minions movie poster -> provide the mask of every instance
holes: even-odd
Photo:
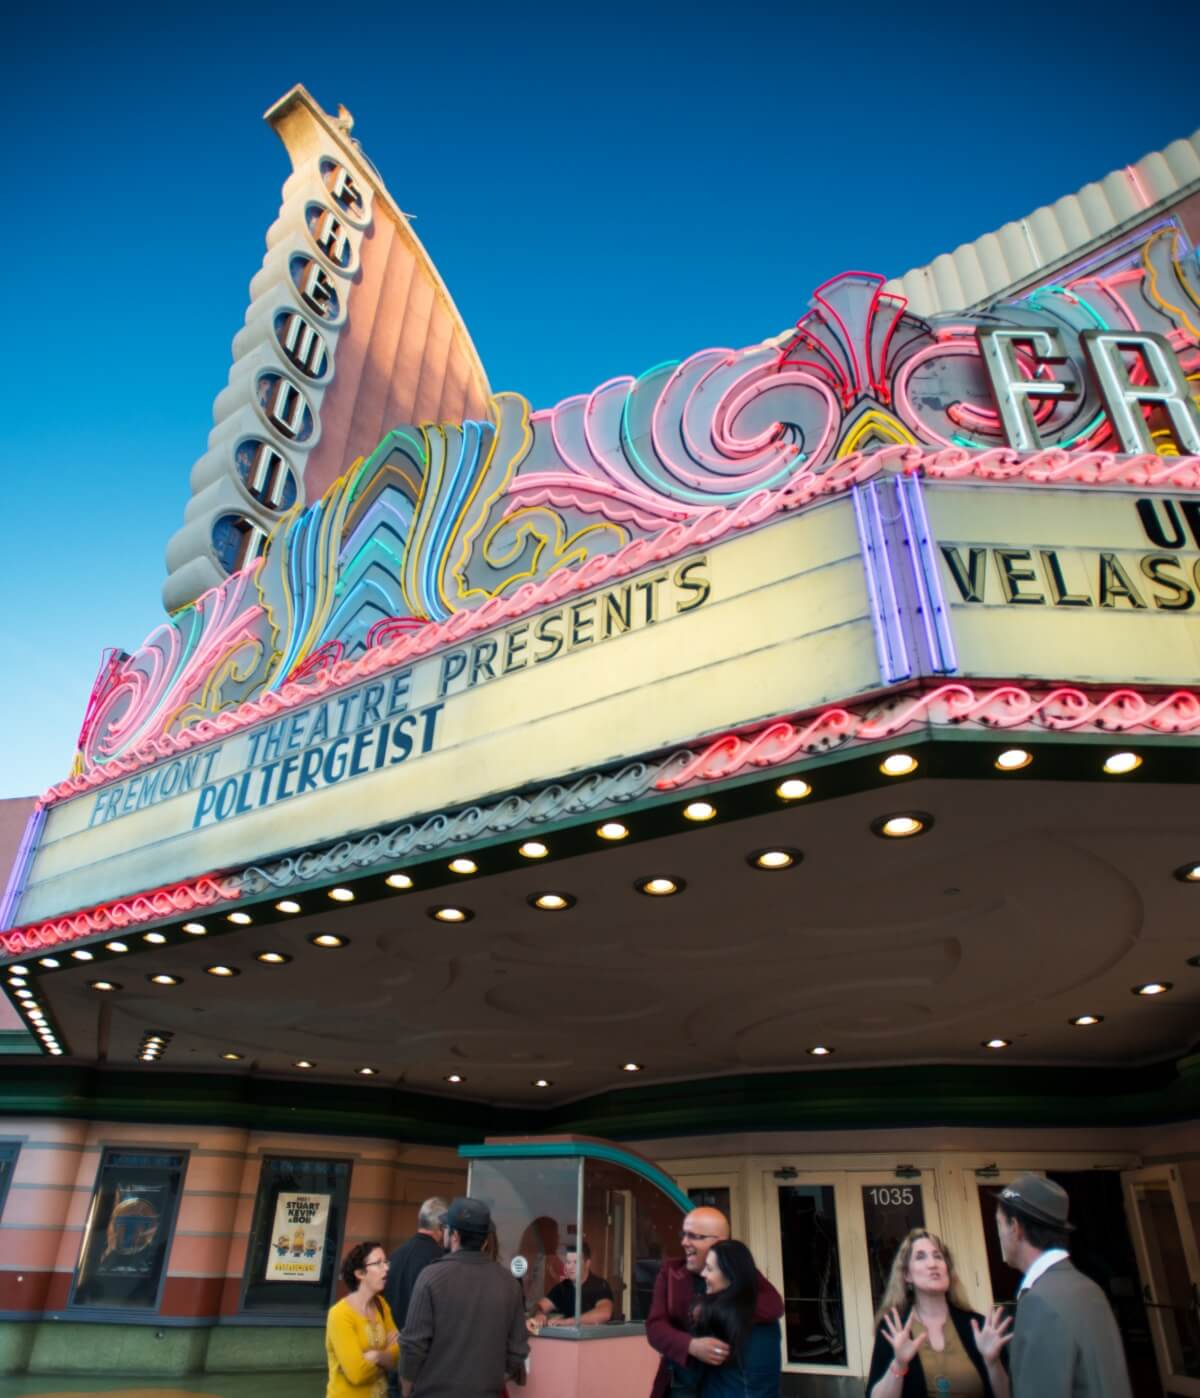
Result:
[[[265,1280],[276,1281],[320,1282],[330,1216],[331,1194],[280,1192],[276,1198],[273,1228],[268,1247]]]

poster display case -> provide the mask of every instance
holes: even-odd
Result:
[[[107,1149],[103,1153],[85,1226],[69,1304],[73,1307],[100,1309],[153,1310],[158,1309],[188,1157],[186,1152],[155,1152],[132,1149]]]
[[[352,1163],[345,1160],[264,1157],[243,1276],[241,1311],[322,1318],[332,1301],[344,1228]]]

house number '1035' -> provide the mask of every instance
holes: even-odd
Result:
[[[871,1202],[877,1206],[908,1206],[914,1204],[914,1189],[910,1187],[883,1187],[881,1188],[872,1188],[866,1191]]]

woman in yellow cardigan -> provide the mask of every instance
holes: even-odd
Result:
[[[341,1275],[349,1294],[329,1310],[326,1331],[326,1349],[329,1372],[327,1398],[386,1398],[387,1387],[386,1372],[395,1368],[399,1357],[398,1335],[390,1309],[381,1294],[388,1270],[388,1261],[382,1245],[377,1242],[366,1242],[354,1246],[343,1261]]]

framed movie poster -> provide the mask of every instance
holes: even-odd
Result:
[[[333,1299],[345,1223],[352,1164],[348,1160],[267,1156],[263,1158],[243,1277],[242,1312],[313,1318],[323,1317]]]
[[[294,1282],[320,1282],[331,1214],[332,1195],[325,1193],[315,1194],[281,1191],[276,1195],[274,1219],[266,1267],[266,1279]]]
[[[9,1188],[20,1151],[20,1141],[0,1141],[0,1217],[2,1217],[7,1198]]]
[[[187,1162],[186,1153],[162,1153],[108,1148],[103,1154],[84,1231],[70,1305],[101,1308],[155,1309],[158,1305]]]

